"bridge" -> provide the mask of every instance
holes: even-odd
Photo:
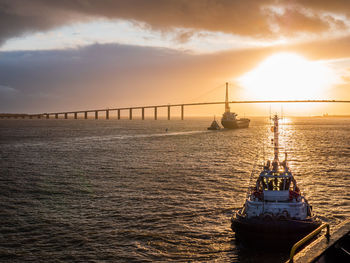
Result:
[[[184,120],[184,113],[185,107],[192,106],[215,105],[228,103],[231,104],[244,104],[275,103],[350,103],[350,100],[243,100],[241,101],[235,101],[203,102],[191,103],[173,104],[169,104],[146,106],[125,107],[117,108],[94,109],[86,110],[72,111],[52,112],[48,113],[26,114],[4,114],[0,115],[0,119],[7,118],[27,118],[50,119],[50,117],[57,119],[62,115],[65,120],[70,116],[77,120],[79,116],[85,118],[83,119],[88,119],[88,113],[94,113],[94,119],[99,119],[100,116],[104,115],[104,118],[108,120],[113,112],[115,112],[117,119],[120,120],[121,118],[121,111],[127,111],[129,119],[132,120],[133,118],[133,114],[135,110],[141,110],[141,119],[145,121],[145,109],[152,109],[154,113],[154,120],[158,120],[158,108],[167,108],[167,119],[170,120],[171,118],[171,108],[178,107],[181,109],[181,120]]]

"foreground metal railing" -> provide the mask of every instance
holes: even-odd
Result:
[[[324,223],[319,227],[309,234],[293,245],[292,249],[291,249],[289,262],[292,263],[293,261],[294,256],[297,249],[304,244],[321,232],[324,228],[327,228],[326,237],[329,242],[330,234],[330,227],[328,223]]]

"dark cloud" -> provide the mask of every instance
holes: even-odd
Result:
[[[29,34],[33,32],[49,30],[54,27],[75,21],[85,19],[81,16],[69,10],[60,10],[56,8],[52,8],[49,6],[38,1],[31,2],[18,0],[0,0],[0,45],[4,43],[7,39],[25,34]]]
[[[124,19],[137,23],[141,22],[156,30],[167,31],[177,28],[182,28],[192,30],[218,31],[246,36],[269,38],[279,34],[293,34],[301,31],[306,32],[318,32],[328,30],[331,24],[341,24],[341,20],[326,19],[318,12],[334,12],[340,14],[346,14],[350,10],[348,1],[305,1],[257,0],[190,0],[106,0],[52,0],[48,1],[44,0],[0,0],[0,44],[9,38],[36,31],[44,31],[54,27],[98,17],[102,17],[110,19]],[[270,7],[274,5],[287,9],[283,14],[274,12]],[[277,23],[281,30],[277,32],[271,29],[271,22]],[[180,41],[186,39],[189,33],[185,33],[179,36]],[[306,8],[308,12],[298,11]]]
[[[196,33],[190,30],[185,30],[187,31],[178,32],[180,33],[176,34],[175,41],[179,42],[180,43],[184,43],[188,42],[194,35]]]
[[[140,105],[156,103],[164,103],[189,102],[207,89],[224,83],[224,80],[240,74],[252,67],[265,51],[244,51],[234,54],[225,53],[206,55],[195,55],[167,49],[117,45],[110,44],[108,45],[93,45],[78,49],[42,51],[28,51],[4,52],[0,53],[0,85],[16,89],[19,93],[11,99],[0,96],[0,112],[41,112],[84,109],[92,107],[99,108],[118,106]]]
[[[350,38],[312,43],[307,43],[290,46],[284,46],[241,50],[202,55],[195,55],[169,49],[120,45],[114,44],[89,46],[77,49],[42,51],[30,51],[0,52],[0,112],[44,112],[120,106],[191,102],[200,95],[229,80],[239,76],[252,69],[266,57],[276,52],[289,51],[300,53],[310,59],[321,59],[350,57]],[[221,94],[217,93],[218,97],[202,98],[200,100],[222,100]],[[232,98],[237,98],[240,90],[233,90],[231,94]]]
[[[323,11],[328,12],[339,13],[347,15],[350,15],[350,8],[349,1],[347,0],[331,0],[333,1],[325,0],[306,0],[308,1],[302,0],[294,0],[290,2],[292,2],[301,6],[303,6],[310,9],[318,11]]]
[[[281,34],[288,35],[294,34],[297,32],[307,32],[316,33],[328,30],[329,25],[328,21],[322,19],[318,16],[312,16],[305,14],[299,10],[295,8],[287,8],[282,15],[274,15],[274,22],[279,26]]]

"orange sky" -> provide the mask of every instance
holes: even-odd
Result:
[[[224,100],[224,82],[231,82],[230,100],[249,99],[331,99],[350,100],[350,18],[350,6],[347,1],[280,1],[276,0],[218,1],[201,0],[181,1],[132,0],[128,1],[50,1],[34,0],[30,2],[20,0],[0,2],[0,112],[24,112],[33,113],[173,103],[183,103]],[[292,115],[350,114],[350,105],[299,105],[283,105],[284,113]],[[242,115],[267,115],[271,105],[233,105],[231,109]],[[187,108],[186,113],[190,115],[218,115],[222,113],[223,106]],[[271,109],[277,111],[283,106],[274,104]]]

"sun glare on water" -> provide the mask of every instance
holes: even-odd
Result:
[[[248,99],[263,100],[291,100],[314,99],[319,99],[324,98],[326,90],[332,86],[336,82],[336,77],[332,70],[324,63],[316,61],[310,61],[299,55],[294,53],[279,53],[269,57],[255,68],[238,79],[239,84],[245,88],[245,95]]]

